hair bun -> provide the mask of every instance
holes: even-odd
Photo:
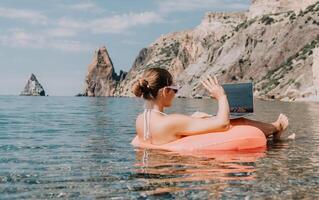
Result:
[[[135,96],[140,97],[145,94],[148,93],[149,93],[150,90],[148,81],[143,78],[142,78],[138,80],[137,80],[135,84],[134,83],[133,88],[132,90],[135,95]]]
[[[138,97],[143,97],[143,99],[148,100],[155,100],[157,97],[159,90],[164,87],[167,86],[171,85],[173,81],[172,75],[167,70],[163,68],[155,67],[156,68],[151,68],[145,69],[142,75],[137,77],[141,79],[137,79],[135,83],[133,84],[132,89],[132,93],[133,93]]]
[[[145,91],[149,89],[149,85],[148,81],[142,78],[138,80],[140,81],[139,82],[141,89]]]

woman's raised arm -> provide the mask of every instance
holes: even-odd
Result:
[[[208,91],[213,98],[217,99],[218,103],[218,111],[216,116],[212,118],[195,118],[190,116],[178,114],[172,114],[167,117],[167,125],[171,128],[172,132],[178,135],[183,136],[193,135],[220,131],[228,129],[229,125],[229,106],[228,101],[223,88],[220,86],[216,77],[215,76],[213,80],[210,76],[207,79],[201,82]]]

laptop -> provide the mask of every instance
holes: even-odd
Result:
[[[254,113],[254,109],[253,90],[253,85],[251,81],[247,83],[223,84],[222,86],[224,89],[227,96],[230,108],[230,119],[234,119],[251,115]]]

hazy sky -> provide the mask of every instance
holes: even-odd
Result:
[[[12,94],[17,95],[22,91],[30,74],[34,73],[48,94],[56,96],[72,96],[83,91],[84,81],[88,65],[91,61],[95,50],[99,47],[106,45],[117,72],[121,69],[128,71],[140,49],[147,46],[162,34],[192,28],[199,24],[206,11],[232,11],[247,10],[251,0],[52,0],[48,1],[38,0],[0,0],[0,95]]]

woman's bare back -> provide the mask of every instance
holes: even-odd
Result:
[[[151,112],[149,119],[150,126],[149,127],[150,139],[143,142],[159,145],[165,144],[176,140],[180,138],[182,137],[173,133],[172,132],[169,128],[171,126],[167,126],[167,117],[169,117],[162,114],[154,112]],[[144,113],[140,113],[142,114],[139,114],[136,120],[136,129],[139,139],[143,140],[144,136]]]

